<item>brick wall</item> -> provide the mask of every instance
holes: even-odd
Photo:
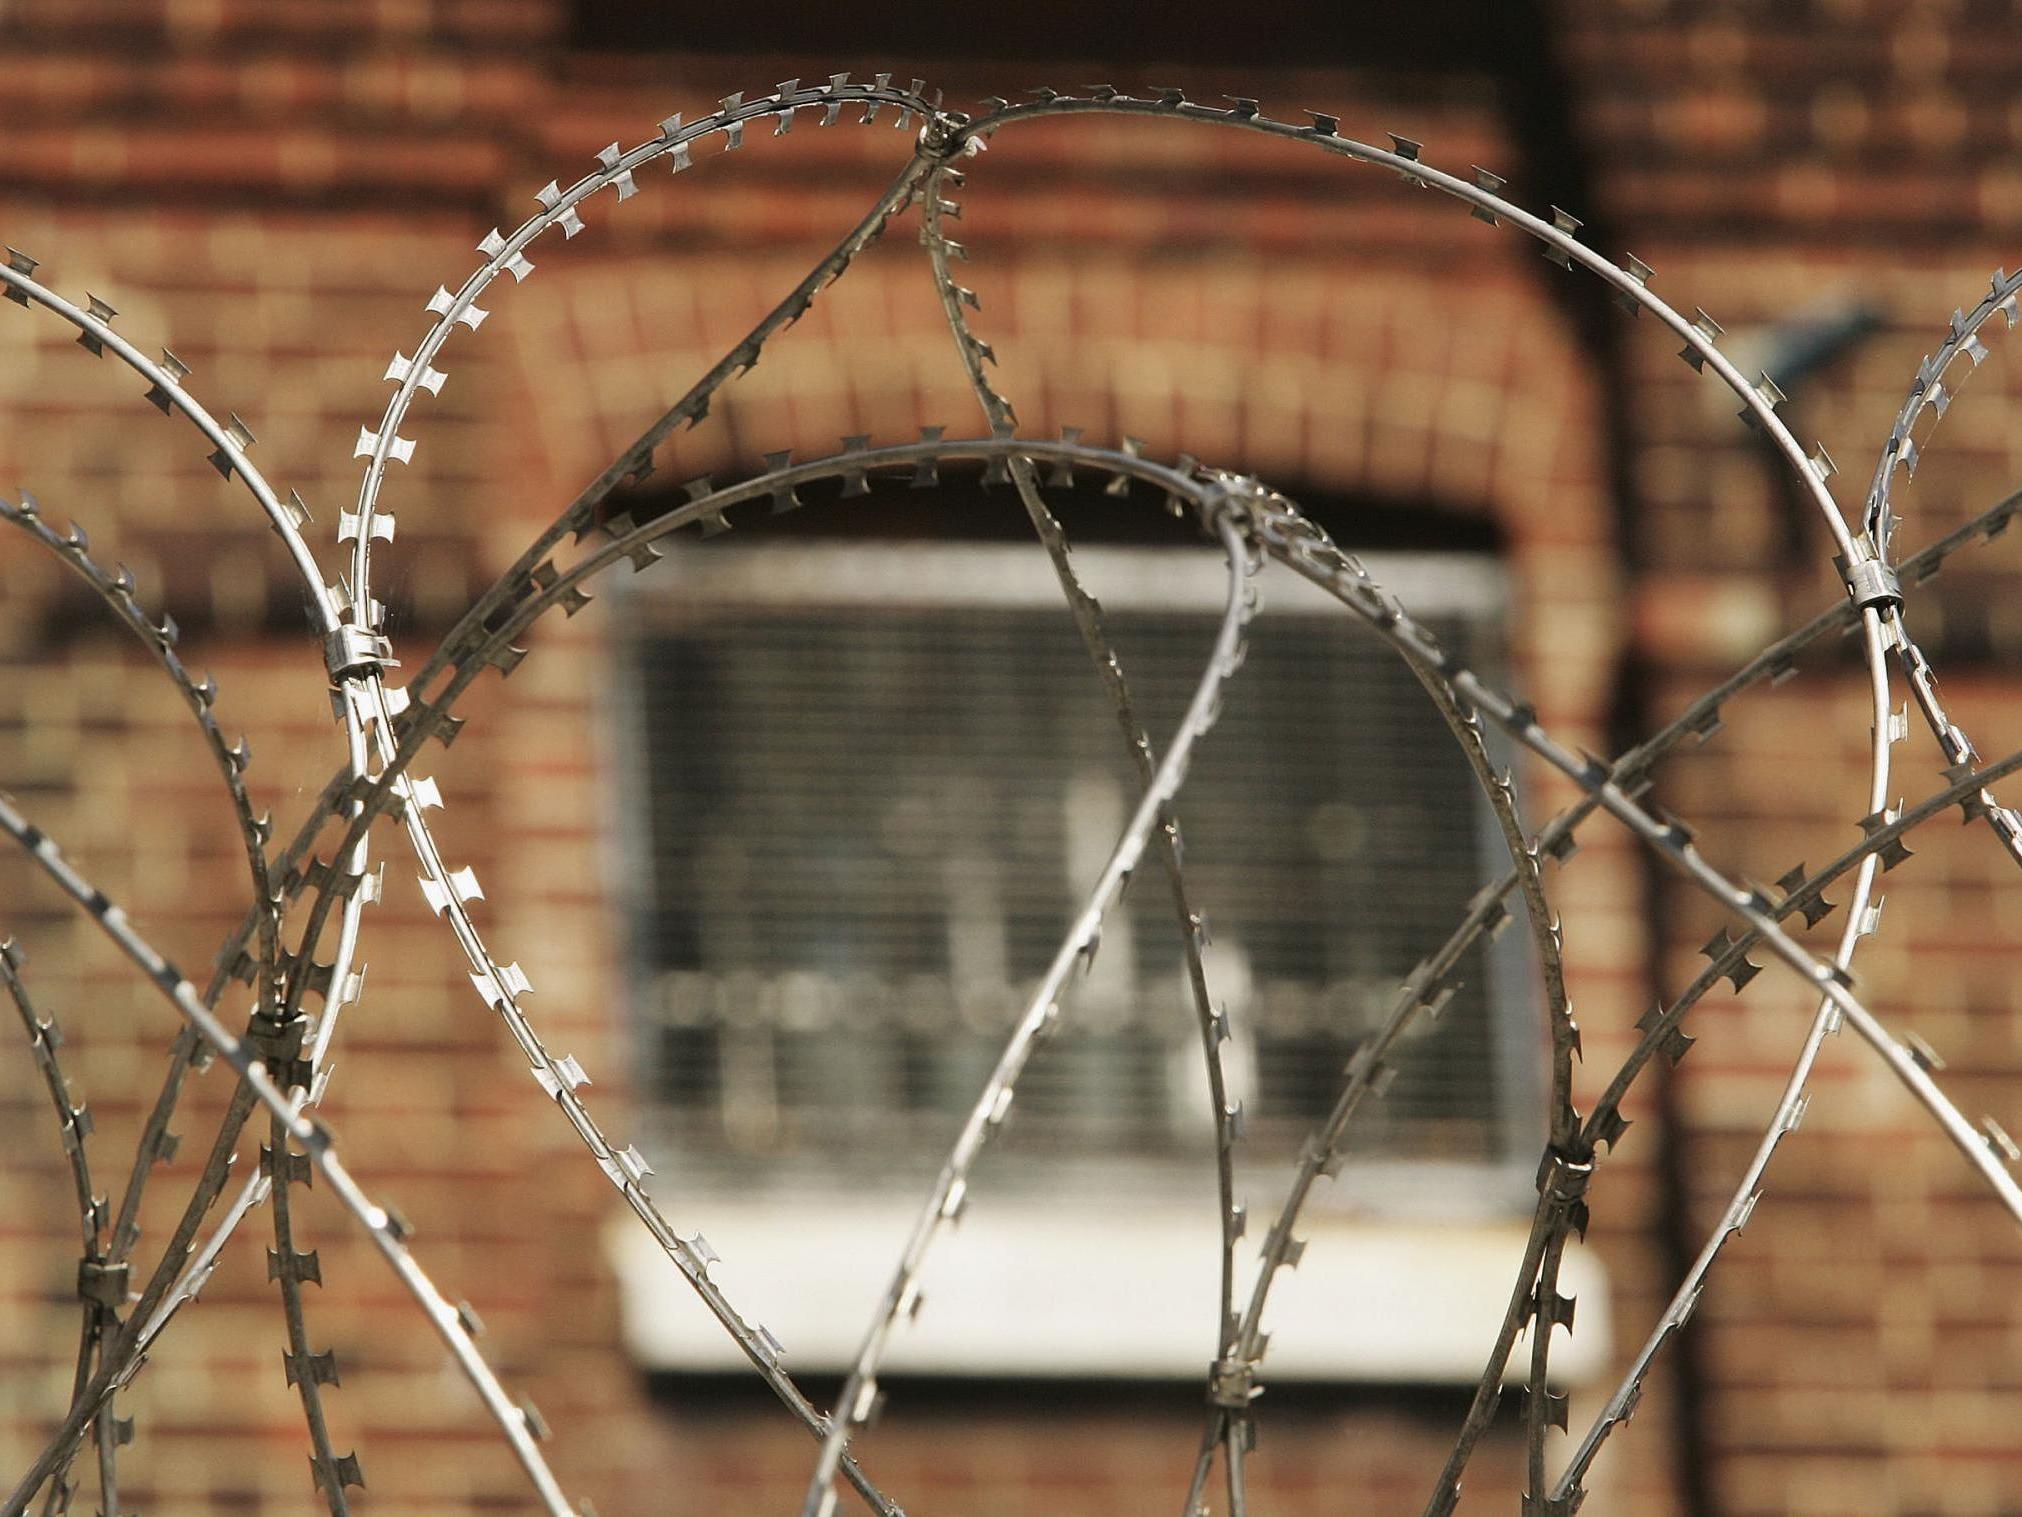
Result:
[[[1065,126],[1006,133],[972,169],[963,224],[985,335],[1029,429],[1076,425],[1332,494],[1431,499],[1499,523],[1517,589],[1516,676],[1560,737],[1604,748],[1622,659],[1658,719],[1835,590],[1825,570],[1780,556],[1776,495],[1744,428],[1647,319],[1628,326],[1619,375],[1596,370],[1533,248],[1378,174],[1291,148],[1169,126]],[[552,0],[344,5],[17,3],[0,80],[0,226],[67,294],[100,293],[143,347],[172,346],[206,402],[247,418],[268,476],[310,500],[321,545],[355,488],[352,441],[380,412],[384,362],[423,331],[422,300],[472,267],[474,242],[607,142],[818,62],[570,55]],[[1710,309],[1739,337],[1824,293],[1874,304],[1883,329],[1791,404],[1856,482],[1946,312],[1975,298],[2022,206],[1998,157],[2016,123],[1989,22],[1853,3],[1722,18],[1625,1],[1566,11],[1564,48],[1603,207],[1676,304]],[[1717,1511],[1990,1511],[2013,1508],[2022,1485],[2001,1433],[2013,1401],[2013,1236],[1858,1049],[1832,1048],[1814,1107],[1692,1331],[1702,1378],[1697,1444],[1667,1379],[1595,1476],[1588,1512],[1674,1510],[1685,1456],[1704,1459]],[[611,1512],[789,1508],[809,1445],[755,1395],[655,1400],[616,1345],[616,1297],[595,1241],[612,1207],[476,1002],[388,835],[389,899],[371,917],[369,998],[341,1035],[329,1112],[357,1172],[421,1223],[421,1260],[484,1314],[494,1363],[552,1422],[563,1483]],[[415,461],[390,484],[393,634],[411,653],[858,217],[904,157],[899,134],[801,128],[609,206],[448,356],[449,384],[417,412]],[[249,783],[285,824],[337,752],[272,539],[121,366],[84,355],[55,320],[10,309],[0,324],[0,483],[27,487],[174,610],[256,754]],[[164,947],[195,967],[242,910],[227,811],[174,701],[39,555],[0,540],[0,778]],[[530,974],[543,1035],[592,1069],[597,1110],[627,1128],[615,903],[604,870],[605,626],[600,609],[540,630],[523,669],[474,693],[469,731],[440,759],[446,854],[484,879],[483,930]],[[736,472],[769,450],[978,424],[909,228],[899,227],[660,459],[664,477]],[[901,1393],[866,1454],[912,1510],[1171,1512],[1198,1424],[1185,1398],[926,1405]],[[257,1243],[246,1239],[134,1388],[130,1498],[146,1510],[296,1509],[313,1500]],[[300,1206],[330,1284],[311,1300],[311,1339],[337,1349],[346,1384],[329,1402],[339,1448],[360,1448],[372,1511],[474,1511],[524,1500],[475,1405],[325,1196]],[[1594,1244],[1610,1270],[1623,1353],[1668,1293],[1659,1163],[1668,1141],[1698,1227],[1709,1225],[1764,1119],[1810,1008],[1773,973],[1694,1014],[1702,1045],[1674,1076],[1670,1131],[1646,1093],[1596,1185]],[[1828,652],[1790,686],[1748,696],[1716,742],[1665,770],[1658,796],[1698,822],[1711,857],[1764,879],[1845,846],[1864,781],[1861,680]],[[2017,919],[2013,875],[1982,837],[1943,829],[1900,871],[1861,988],[1956,1059],[1955,1088],[2003,1118],[2017,1114],[2010,957],[1976,946]],[[67,1386],[75,1325],[59,1156],[25,1056],[0,1066],[0,1468],[26,1459]],[[1636,856],[1600,823],[1558,885],[1587,1057],[1581,1107],[1718,923],[1687,891],[1661,887],[1650,919]],[[8,870],[0,897],[98,1118],[108,1170],[153,1095],[166,1016],[43,885]],[[1262,1511],[1421,1502],[1458,1408],[1401,1396],[1267,1418],[1254,1470]],[[1508,164],[1518,151],[1487,87],[1418,94],[1377,73],[1287,74],[1248,92],[1336,109],[1354,136],[1406,131],[1440,164]],[[1908,498],[1912,544],[1990,500],[2015,474],[1998,347]],[[1946,686],[1985,753],[2003,752],[2012,684],[1985,668]],[[1468,1480],[1471,1504],[1516,1490],[1520,1449],[1499,1429]],[[961,99],[1028,82],[973,63],[919,68]],[[1630,392],[1626,483],[1611,475],[1608,385]],[[165,1236],[191,1157],[155,1184],[146,1236]],[[214,1073],[181,1123],[194,1153],[225,1091]],[[1912,737],[1903,788],[1934,783],[1933,749]],[[1633,490],[1632,543],[1616,526],[1621,488]],[[1527,775],[1540,816],[1564,793]]]
[[[2015,31],[2006,7],[1819,5],[1765,9],[1621,5],[1570,10],[1569,50],[1584,86],[1603,193],[1671,299],[1704,305],[1732,329],[1862,303],[1880,329],[1805,387],[1785,410],[1800,437],[1821,439],[1842,468],[1840,499],[1858,501],[1918,363],[2014,252],[2017,209],[2011,192]],[[2001,1425],[2013,1419],[2016,1240],[1866,1053],[1844,1036],[1828,1047],[1804,1126],[1775,1161],[1764,1198],[1701,1313],[1712,1495],[1723,1513],[1997,1511],[2016,1503],[2015,1468]],[[1636,468],[1652,563],[1642,606],[1689,599],[1697,616],[1655,616],[1638,652],[1654,669],[1655,710],[1668,709],[1733,658],[1716,623],[1746,626],[1751,603],[1788,626],[1834,591],[1822,568],[1792,565],[1779,544],[1773,488],[1747,433],[1653,329],[1632,347],[1640,426]],[[1917,1030],[1951,1060],[1947,1084],[1971,1113],[2017,1114],[2012,951],[2000,946],[2019,899],[2013,874],[1986,836],[1946,822],[1919,841],[1917,857],[1886,876],[1883,934],[1864,948],[1859,990],[1891,1026]],[[1763,880],[1846,847],[1866,772],[1862,679],[1847,656],[1813,659],[1793,684],[1735,703],[1725,733],[1660,779],[1659,797],[1700,822],[1707,852]],[[1709,1228],[1776,1100],[1774,1061],[1794,1053],[1808,1009],[1796,988],[1770,973],[1694,1013],[1702,1043],[1677,1074],[1694,1221]],[[1925,447],[1928,463],[1897,496],[1907,551],[2012,489],[2015,363],[1996,346]],[[1981,658],[1945,676],[1944,695],[1985,753],[2012,747],[2014,681]],[[1668,890],[1665,982],[1682,983],[1716,922],[1700,901]],[[1914,797],[1936,787],[1941,760],[1919,721],[1898,754],[1897,791]],[[1974,577],[2012,574],[2011,551],[1996,543],[1961,565],[1950,593],[1971,600]],[[1944,619],[1927,606],[1911,615],[1918,635],[1945,638]],[[1823,564],[1822,532],[1803,522],[1803,552]],[[1843,926],[1835,915],[1813,935],[1827,945]],[[2012,659],[2012,637],[1995,636],[2000,662]],[[1687,623],[1707,629],[1698,658]]]

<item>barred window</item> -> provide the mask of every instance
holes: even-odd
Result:
[[[697,1173],[778,1170],[908,1184],[943,1152],[1140,793],[1112,711],[1037,545],[885,541],[685,544],[625,597],[622,680],[636,832],[624,839],[634,888],[639,1027],[659,1146]],[[1230,1069],[1249,1116],[1248,1157],[1285,1162],[1333,1102],[1354,1045],[1380,1024],[1401,980],[1507,861],[1464,761],[1409,671],[1343,609],[1287,574],[1266,575],[1264,613],[1179,800],[1188,890],[1209,923],[1208,981],[1239,1029]],[[1069,985],[1061,1028],[1026,1074],[1000,1166],[1039,1175],[1060,1161],[1195,1162],[1209,1131],[1196,1025],[1169,885],[1150,851],[1086,975]],[[1508,1170],[1538,1128],[1536,1015],[1520,933],[1474,949],[1445,1014],[1413,1035],[1390,1093],[1358,1116],[1351,1163]],[[1162,745],[1190,696],[1213,636],[1223,572],[1213,549],[1106,547],[1078,551],[1155,747]],[[1495,668],[1504,613],[1501,578],[1490,555],[1373,554],[1371,569],[1470,664]]]

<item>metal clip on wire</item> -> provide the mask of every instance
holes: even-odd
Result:
[[[332,681],[339,684],[378,672],[390,663],[390,644],[387,638],[360,627],[342,623],[330,631],[325,639],[325,659]]]

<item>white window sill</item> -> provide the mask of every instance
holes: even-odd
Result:
[[[982,1196],[929,1257],[919,1318],[895,1331],[886,1366],[891,1373],[1024,1377],[1201,1378],[1212,1355],[1218,1268],[1210,1209],[1158,1201],[1127,1209],[1081,1201]],[[1511,1291],[1528,1221],[1443,1223],[1316,1215],[1300,1230],[1310,1243],[1301,1264],[1276,1282],[1264,1325],[1271,1336],[1264,1379],[1465,1385],[1479,1375]],[[786,1347],[785,1365],[795,1374],[840,1374],[853,1356],[913,1223],[917,1198],[759,1198],[710,1195],[671,1209],[684,1233],[698,1223],[723,1258],[711,1271],[746,1320],[767,1326]],[[636,1363],[652,1371],[703,1372],[742,1369],[746,1362],[650,1237],[627,1215],[606,1240],[620,1282],[624,1340]],[[1595,1255],[1574,1245],[1567,1250],[1560,1290],[1578,1299],[1576,1330],[1554,1347],[1554,1383],[1581,1384],[1605,1366],[1610,1347],[1607,1281]],[[1238,1291],[1247,1291],[1264,1222],[1253,1218],[1255,1234],[1240,1246]],[[1521,1345],[1510,1361],[1516,1379],[1529,1358]]]

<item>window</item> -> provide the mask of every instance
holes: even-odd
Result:
[[[1106,698],[1036,543],[682,542],[619,609],[629,790],[627,868],[649,1150],[759,1255],[806,1253],[807,1217],[752,1198],[827,1206],[853,1220],[886,1219],[829,1256],[863,1257],[862,1307],[835,1336],[810,1314],[818,1364],[851,1344],[929,1177],[1138,795]],[[1209,985],[1236,1014],[1231,1078],[1250,1118],[1239,1162],[1272,1194],[1401,980],[1507,863],[1461,755],[1408,670],[1346,611],[1290,574],[1267,573],[1247,656],[1179,804],[1192,904],[1210,917]],[[1205,1079],[1164,872],[1148,857],[1027,1075],[1005,1141],[988,1154],[988,1193],[1071,1230],[1075,1207],[1112,1224],[1120,1194],[1148,1256],[1214,1256]],[[1413,1224],[1523,1207],[1541,1125],[1539,1019],[1521,932],[1478,948],[1445,1015],[1418,1033],[1384,1099],[1359,1116],[1352,1156],[1328,1203]],[[1224,581],[1211,548],[1083,547],[1076,567],[1101,601],[1142,717],[1159,746],[1189,697],[1212,639]],[[1376,554],[1370,568],[1471,664],[1494,668],[1505,607],[1495,560],[1485,554]],[[973,1341],[943,1369],[1063,1367],[1062,1344]],[[1122,1373],[1199,1369],[1197,1333],[1168,1350],[1150,1310]],[[1422,1344],[1397,1344],[1380,1365],[1325,1361],[1310,1372],[1422,1377]],[[680,1364],[707,1340],[659,1326],[646,1353]],[[773,1290],[801,1302],[812,1285],[782,1262]],[[1485,1336],[1454,1352],[1447,1370],[1472,1373]],[[994,1268],[990,1246],[972,1244],[971,1284]],[[1195,1290],[1189,1263],[1168,1283],[1176,1298]]]
[[[646,835],[638,944],[650,1085],[670,1140],[692,1161],[876,1170],[934,1157],[966,1110],[1137,796],[1115,722],[1037,546],[874,543],[691,547],[663,592],[638,596],[627,679],[636,702]],[[1190,890],[1211,923],[1210,985],[1235,1011],[1256,1153],[1286,1157],[1330,1104],[1353,1046],[1380,1021],[1400,979],[1457,921],[1502,847],[1441,722],[1396,656],[1308,587],[1273,576],[1273,599],[1297,592],[1301,608],[1268,607],[1180,800]],[[1092,971],[1069,995],[1061,1031],[1027,1075],[1007,1153],[1160,1159],[1204,1126],[1197,1037],[1170,898],[1157,867],[1146,868],[1109,924]],[[1489,951],[1412,1054],[1357,1146],[1391,1158],[1494,1161],[1529,1124],[1530,1095],[1511,1067],[1527,1055],[1497,1033],[1521,1027],[1522,967]],[[1106,548],[1079,552],[1155,743],[1177,722],[1212,637],[1222,569],[1213,550]],[[1393,564],[1439,588],[1434,625],[1470,662],[1494,661],[1500,595],[1489,563]]]

